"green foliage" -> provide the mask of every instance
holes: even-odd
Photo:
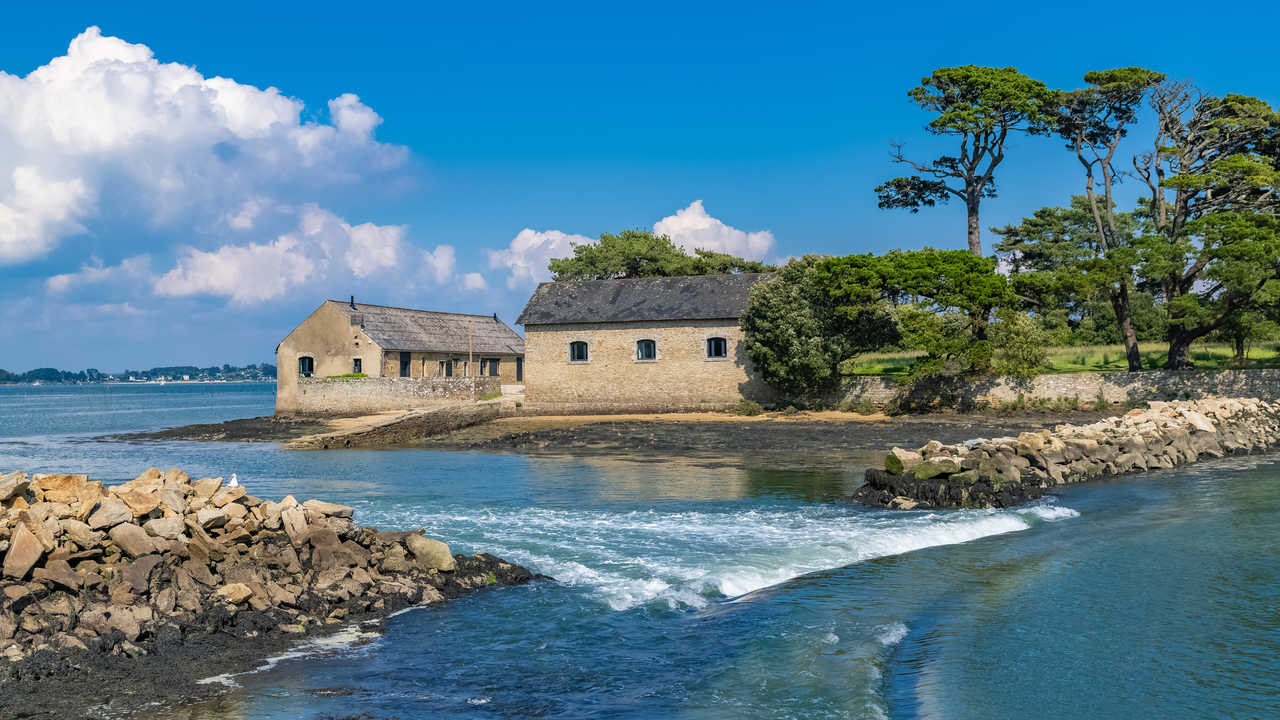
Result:
[[[742,397],[733,409],[734,414],[742,416],[757,416],[763,413],[763,409],[759,403]]]
[[[349,373],[337,375],[324,376],[328,379],[351,379],[368,378],[367,374],[361,372],[359,373]]]
[[[752,288],[750,303],[740,322],[746,336],[744,342],[747,354],[766,382],[788,394],[800,394],[834,385],[840,378],[838,367],[842,361],[858,352],[878,347],[896,338],[896,331],[886,304],[852,288],[838,289],[824,257],[811,255],[790,261],[772,278]],[[853,256],[868,264],[874,264],[874,256]],[[854,295],[868,303],[859,305],[853,301]]]
[[[934,116],[925,129],[932,134],[955,137],[959,140],[957,154],[941,156],[925,164],[906,159],[900,144],[894,147],[894,162],[908,166],[919,174],[891,179],[875,188],[880,208],[905,208],[914,212],[955,197],[965,203],[968,216],[968,248],[973,255],[982,255],[978,217],[980,200],[997,196],[994,173],[1005,157],[1005,148],[1010,132],[1047,133],[1053,125],[1056,94],[1042,83],[1024,75],[1013,68],[969,66],[937,69],[907,94],[913,101]]]
[[[614,279],[663,276],[678,276],[772,271],[773,267],[763,263],[701,249],[696,249],[694,255],[687,254],[668,237],[637,229],[624,231],[617,234],[603,233],[598,242],[573,246],[573,257],[552,259],[548,265],[555,281]]]
[[[1024,313],[1006,308],[998,313],[997,322],[990,327],[991,344],[994,350],[992,367],[996,374],[1029,380],[1040,374],[1048,367],[1047,346],[1044,332],[1036,321]]]

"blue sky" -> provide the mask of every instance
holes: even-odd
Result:
[[[548,256],[606,231],[659,225],[680,242],[747,251],[772,259],[812,252],[843,253],[921,247],[964,247],[963,209],[953,205],[912,214],[876,209],[873,186],[900,172],[887,159],[888,142],[904,140],[909,154],[924,158],[941,147],[920,129],[926,120],[904,93],[935,67],[963,64],[1012,65],[1054,87],[1075,87],[1086,70],[1138,64],[1195,81],[1210,93],[1243,92],[1280,104],[1274,57],[1275,3],[1165,4],[1128,11],[1111,2],[1040,6],[989,3],[976,10],[940,3],[789,5],[651,3],[622,13],[596,3],[545,8],[527,4],[374,6],[234,3],[203,5],[28,4],[8,10],[0,56],[0,198],[0,319],[8,347],[0,366],[12,370],[271,361],[276,342],[326,296],[516,317]],[[1081,184],[1074,158],[1051,139],[1018,138],[998,178],[1002,196],[984,204],[983,227],[1015,221],[1042,205],[1063,203]]]

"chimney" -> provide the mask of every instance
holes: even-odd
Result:
[[[493,314],[493,318],[495,322],[500,322],[498,316],[498,315],[495,311]]]
[[[350,306],[352,309],[356,309],[356,306],[354,302],[354,295],[350,296]]]

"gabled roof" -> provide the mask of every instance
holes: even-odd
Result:
[[[370,339],[384,350],[467,353],[469,349],[476,354],[494,353],[509,354],[524,354],[524,341],[513,329],[492,315],[476,315],[449,313],[355,303],[354,308],[346,301],[330,300],[326,302],[348,317],[352,324],[359,326]]]
[[[539,284],[517,321],[521,325],[610,322],[649,322],[679,320],[734,319],[740,317],[747,307],[750,287],[769,276],[759,273],[556,282]]]

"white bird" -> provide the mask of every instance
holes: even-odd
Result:
[[[238,487],[239,483],[237,477],[237,476],[234,472],[229,483],[229,487]]]

